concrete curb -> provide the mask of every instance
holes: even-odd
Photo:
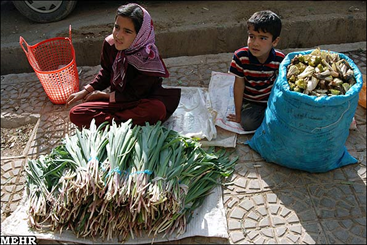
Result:
[[[350,52],[360,50],[366,50],[366,43],[365,41],[363,42],[349,43],[335,44],[323,45],[315,46],[309,49],[313,49],[319,47],[323,50],[328,50],[341,53],[348,52]],[[287,49],[281,50],[286,53],[301,51],[308,50],[303,48],[299,48],[293,49],[295,48],[291,48]]]
[[[181,66],[196,65],[204,63],[208,64],[212,63],[223,62],[230,62],[233,56],[233,52],[229,53],[224,53],[203,55],[191,56],[186,56],[167,58],[163,59],[167,67],[174,67]],[[305,51],[307,50],[314,49],[318,47],[323,50],[328,50],[340,53],[349,52],[360,50],[366,50],[366,42],[359,42],[355,43],[335,44],[325,45],[321,45],[313,47],[305,48],[297,48],[281,49],[279,50],[286,54],[293,52]]]
[[[343,15],[339,14],[319,15],[310,17],[302,18],[297,17],[283,22],[282,38],[277,48],[282,49],[311,47],[338,43],[341,44],[366,41],[366,12]],[[195,26],[190,29],[178,28],[156,33],[156,42],[162,56],[164,58],[213,54],[233,52],[239,47],[245,45],[247,37],[246,23],[224,23],[220,25],[207,24],[200,26]],[[33,71],[20,45],[15,44],[13,45],[2,45],[1,52],[1,74],[20,73]],[[73,39],[73,45],[76,51],[76,61],[78,66],[94,66],[99,64],[100,58],[101,45],[104,37],[84,39]]]

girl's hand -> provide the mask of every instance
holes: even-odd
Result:
[[[66,108],[67,107],[71,104],[84,98],[89,92],[85,90],[83,90],[78,92],[77,92],[70,95],[67,100],[66,104]]]
[[[227,117],[228,121],[231,121],[239,123],[241,122],[241,117],[240,116],[238,117],[234,114],[229,114]]]
[[[108,102],[109,98],[109,94],[108,93],[97,90],[94,91],[90,93],[85,96],[83,101],[85,102],[94,101],[100,101],[107,100]]]

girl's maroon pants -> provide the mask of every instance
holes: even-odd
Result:
[[[100,101],[101,102],[86,102],[75,106],[70,110],[69,115],[70,121],[80,128],[80,129],[84,127],[89,128],[92,119],[94,118],[97,126],[106,121],[107,121],[111,124],[113,119],[117,123],[125,122],[130,119],[132,119],[132,125],[140,125],[144,126],[147,121],[152,125],[159,121],[163,122],[166,118],[166,107],[160,100],[154,99],[142,99],[136,102],[113,103]]]

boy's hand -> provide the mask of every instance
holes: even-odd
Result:
[[[229,114],[227,117],[228,121],[231,121],[239,123],[241,122],[241,120],[240,115],[237,119],[237,116],[234,114]]]

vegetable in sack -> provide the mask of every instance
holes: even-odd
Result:
[[[312,96],[324,96],[345,95],[346,93],[356,82],[353,69],[345,59],[341,59],[337,53],[332,53],[320,50],[320,48],[317,48],[310,53],[305,55],[301,54],[296,55],[291,61],[291,62],[287,67],[287,73],[286,75],[290,90],[293,91],[303,93]]]

